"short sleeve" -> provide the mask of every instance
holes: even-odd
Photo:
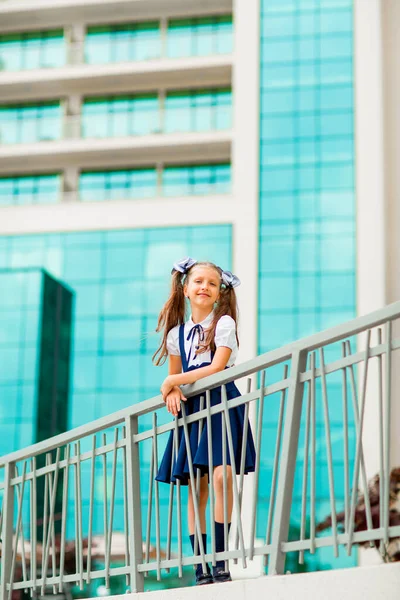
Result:
[[[167,337],[166,343],[168,354],[171,355],[180,356],[179,344],[178,343],[177,328],[175,327],[168,332]]]
[[[216,327],[215,344],[217,348],[221,346],[227,347],[233,350],[237,347],[236,330],[236,324],[233,318],[227,315],[223,315],[219,320]]]

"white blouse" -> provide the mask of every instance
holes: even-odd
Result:
[[[236,323],[230,316],[224,315],[217,321],[215,336],[215,342],[216,348],[221,346],[230,348],[232,351],[227,366],[230,367],[234,365],[237,357],[238,349],[236,337]],[[198,355],[195,354],[195,349],[199,344],[199,336],[197,330],[193,338],[187,339],[190,332],[195,325],[191,317],[184,325],[184,344],[187,359],[190,355],[188,366],[196,366],[206,362],[211,362],[211,350]],[[171,329],[168,334],[166,343],[168,352],[171,355],[180,356],[179,341],[179,325]],[[203,321],[199,323],[205,331],[210,326],[213,318],[213,311]]]

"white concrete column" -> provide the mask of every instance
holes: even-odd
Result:
[[[384,113],[383,90],[382,19],[381,0],[354,0],[354,52],[355,126],[356,190],[357,262],[356,269],[357,315],[363,315],[386,305],[385,238],[385,194],[383,133]],[[378,374],[376,361],[370,361],[369,365],[363,440],[366,462],[367,478],[372,477],[379,470],[379,453],[377,425],[379,419],[378,408]],[[365,350],[365,336],[358,336],[358,350]],[[362,390],[363,371],[359,369],[358,392]],[[377,341],[373,335],[370,345],[375,345]]]
[[[386,305],[385,276],[385,193],[383,131],[384,114],[383,97],[382,44],[381,0],[354,0],[354,43],[355,133],[357,237],[357,315],[366,314]]]
[[[78,200],[79,186],[79,170],[75,167],[68,167],[64,170],[62,184],[63,195],[61,200],[64,202],[73,202]]]
[[[357,242],[357,313],[361,315],[400,299],[400,244],[399,239],[400,211],[399,207],[400,183],[398,168],[400,157],[400,118],[399,114],[400,92],[400,3],[396,0],[355,0],[354,6],[355,26],[355,101],[356,136]],[[366,414],[363,439],[368,478],[379,471],[378,422],[378,380],[377,365],[373,361],[368,374],[368,390],[366,402]],[[397,399],[400,392],[400,357],[397,352],[393,354],[392,381],[391,438],[390,461],[392,466],[400,464],[400,405]],[[360,564],[366,565],[380,561],[378,553],[374,550],[360,551]],[[396,323],[393,329],[393,337],[400,337],[400,327]],[[374,346],[377,340],[375,336],[371,341]],[[363,350],[363,340],[358,348]]]
[[[81,137],[81,121],[82,99],[81,95],[72,95],[68,96],[65,102],[64,125],[64,137],[68,139],[77,139]]]
[[[84,63],[84,44],[85,40],[86,28],[83,23],[75,23],[66,28],[65,32],[65,36],[68,44],[67,49],[68,63],[73,65],[80,64]]]
[[[240,362],[253,358],[257,353],[257,339],[258,247],[259,163],[259,66],[260,36],[259,31],[260,9],[259,1],[234,0],[234,29],[233,100],[233,123],[234,137],[232,151],[233,201],[232,211],[233,217],[233,268],[242,281],[242,285],[237,288],[240,312]]]
[[[386,236],[387,244],[387,280],[386,284],[387,296],[387,302],[391,303],[400,299],[400,172],[399,168],[400,160],[400,2],[396,0],[385,0],[382,4],[384,73],[384,111],[385,115],[384,124],[385,129],[384,140],[385,161],[384,165],[387,212]],[[392,394],[393,398],[391,420],[392,425],[391,436],[391,466],[400,466],[400,404],[399,400],[400,388],[400,356],[398,351],[393,354],[393,381]],[[396,338],[400,338],[400,323],[395,323],[392,334]]]
[[[258,220],[259,192],[259,90],[260,38],[259,26],[260,18],[260,0],[234,0],[233,21],[234,25],[233,76],[232,88],[233,94],[233,126],[234,136],[232,150],[233,199],[232,204],[233,228],[233,272],[238,275],[242,283],[237,289],[240,314],[239,319],[240,349],[238,363],[257,356],[258,324],[258,238],[259,224]],[[242,520],[246,546],[249,540],[254,476],[249,474],[245,479],[242,509]],[[243,570],[239,564],[231,567],[233,575],[243,577],[253,577],[262,574],[263,570],[261,561],[256,559],[248,564],[248,568]],[[255,405],[251,410],[250,417],[254,431]],[[231,529],[235,532],[235,520]],[[242,384],[241,391],[245,391]]]

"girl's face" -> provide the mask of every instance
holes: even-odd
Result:
[[[220,287],[221,281],[219,273],[214,268],[203,266],[199,266],[193,268],[184,287],[184,291],[185,295],[189,300],[192,306],[204,308],[210,308],[210,312],[219,297]]]

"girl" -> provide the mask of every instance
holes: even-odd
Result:
[[[172,287],[170,296],[159,315],[157,331],[163,330],[162,341],[153,358],[156,365],[162,364],[169,356],[169,374],[161,386],[161,392],[169,412],[175,417],[181,417],[180,407],[181,401],[187,401],[186,412],[187,416],[200,410],[200,395],[186,400],[179,386],[194,383],[200,379],[216,373],[234,365],[238,351],[237,320],[237,303],[234,289],[241,283],[236,276],[211,263],[197,261],[191,258],[185,258],[174,264],[172,272]],[[194,469],[200,469],[201,476],[198,502],[204,551],[206,554],[206,522],[205,513],[208,497],[208,480],[212,478],[215,492],[215,530],[216,552],[225,551],[224,538],[223,459],[222,450],[222,417],[219,413],[212,416],[212,441],[213,473],[208,472],[208,455],[207,424],[203,423],[200,441],[198,441],[199,421],[189,424],[189,440]],[[169,483],[178,480],[184,485],[189,485],[189,469],[184,435],[180,426],[178,434],[178,452],[176,457],[174,449],[174,435],[172,430],[156,478],[156,480]],[[244,413],[244,405],[228,410],[232,433],[236,473],[240,470]],[[201,563],[196,567],[196,585],[232,580],[229,571],[224,570],[224,561],[217,561],[212,574],[207,564],[207,573],[203,573]],[[227,442],[227,477],[228,531],[230,526],[233,502],[231,459]],[[251,430],[249,426],[245,462],[245,473],[255,470],[255,450]],[[195,522],[191,485],[188,486],[188,521],[191,544],[194,552]],[[211,406],[221,403],[221,387],[211,390]],[[232,381],[226,387],[228,400],[241,395]],[[190,302],[191,316],[185,323],[185,297]]]

